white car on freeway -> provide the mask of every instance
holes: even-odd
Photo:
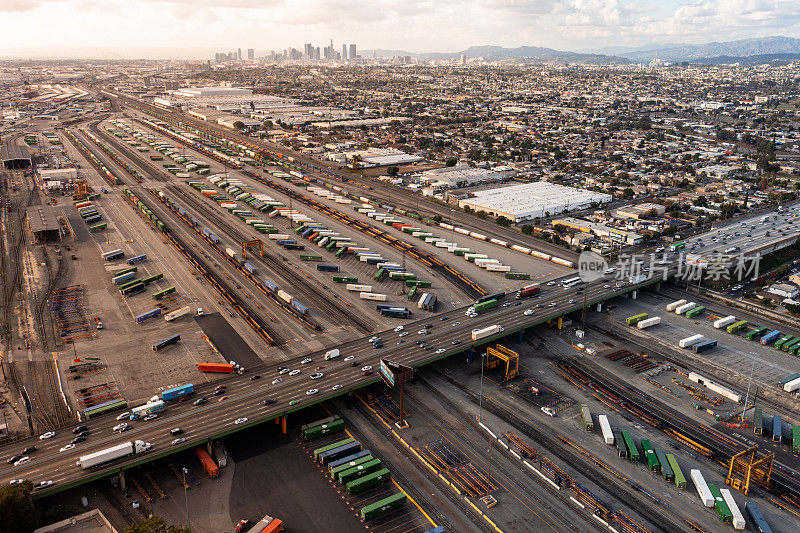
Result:
[[[248,418],[244,417],[242,417],[235,420],[235,424],[239,425],[240,424],[246,423],[248,420]]]
[[[347,362],[348,361],[352,361],[355,357],[352,355],[351,355],[344,358],[343,361]]]
[[[311,389],[309,389],[306,393],[306,395],[312,395],[317,393],[318,391],[317,389],[313,388]]]
[[[129,424],[127,423],[122,423],[117,425],[112,428],[112,431],[117,432],[117,431],[121,431],[128,428]]]
[[[311,380],[312,379],[319,379],[323,377],[325,375],[321,372],[316,372],[310,375]]]
[[[75,444],[70,444],[72,443],[68,444],[59,449],[59,452],[62,452],[67,451],[75,447]]]
[[[288,373],[290,376],[294,376],[300,374],[300,370],[298,369],[294,369],[296,370],[292,370]]]
[[[53,437],[57,434],[56,433],[52,431],[49,431],[39,436],[39,440],[45,440]]]

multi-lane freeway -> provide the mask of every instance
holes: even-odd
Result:
[[[583,285],[584,293],[578,295],[577,288],[565,289],[558,284],[543,285],[539,296],[518,301],[508,294],[499,306],[473,318],[464,314],[466,307],[451,312],[404,324],[404,336],[392,330],[381,333],[384,347],[377,349],[365,338],[339,345],[341,357],[333,361],[323,361],[324,350],[293,359],[281,365],[301,371],[299,375],[278,374],[278,364],[252,369],[251,373],[226,379],[228,398],[220,402],[210,386],[199,386],[191,400],[171,404],[155,420],[129,422],[133,427],[121,435],[111,431],[118,422],[113,414],[89,421],[90,437],[70,450],[58,451],[74,437],[69,428],[60,430],[54,437],[41,441],[35,437],[4,446],[0,451],[0,484],[15,479],[29,479],[35,482],[51,480],[55,483],[46,491],[55,491],[149,461],[259,423],[277,418],[324,400],[379,381],[378,369],[381,358],[416,367],[472,349],[475,344],[484,344],[560,316],[662,280],[663,270],[659,275],[636,284],[612,279],[613,275]],[[85,471],[76,465],[78,457],[135,438],[153,444],[152,451]],[[505,331],[473,343],[472,330],[492,324],[500,324]],[[16,467],[7,464],[5,460],[34,444],[38,450],[30,454],[31,461]],[[170,428],[183,428],[186,441],[178,446],[171,446]],[[709,242],[702,252],[708,254],[724,250],[730,243]],[[313,381],[309,376],[320,366],[324,377]],[[196,407],[192,401],[202,396],[208,397],[208,403]],[[674,263],[665,268],[667,275],[673,275],[678,268]],[[374,369],[371,375],[363,375],[361,368],[368,365]],[[431,348],[426,351],[416,343],[424,339]],[[432,326],[426,335],[418,334],[427,323]],[[247,423],[235,424],[236,418],[248,418]],[[303,366],[300,361],[307,357],[313,360]],[[319,390],[314,395],[305,394],[312,388]],[[264,406],[266,398],[276,401]],[[283,381],[272,383],[278,376]],[[255,373],[262,378],[253,380]]]
[[[501,324],[506,331],[479,341],[480,345],[581,308],[584,298],[573,289],[544,285],[539,297],[517,301],[512,294],[506,297],[503,304],[474,318],[465,316],[463,308],[450,313],[404,324],[405,337],[391,330],[380,333],[385,345],[377,350],[367,339],[355,340],[339,346],[341,357],[333,361],[323,361],[324,350],[298,357],[281,365],[301,371],[299,375],[278,374],[279,364],[269,365],[241,376],[233,376],[222,382],[228,386],[227,399],[219,402],[210,386],[200,386],[190,400],[171,404],[154,420],[129,422],[133,427],[121,435],[111,431],[118,422],[113,414],[88,421],[90,434],[87,440],[66,451],[58,451],[74,437],[69,428],[59,430],[54,437],[41,441],[35,437],[4,446],[0,451],[0,483],[8,483],[13,479],[29,479],[35,482],[53,480],[51,491],[89,480],[187,448],[240,429],[285,415],[313,404],[380,380],[378,369],[381,358],[414,367],[472,349],[472,330],[491,324]],[[78,457],[135,438],[153,444],[152,451],[87,471],[75,465]],[[587,305],[615,296],[613,281],[598,280],[585,286]],[[8,465],[5,460],[34,444],[38,450],[30,454],[31,461],[19,466]],[[170,428],[182,427],[186,441],[179,446],[171,446]],[[626,284],[617,291],[621,294],[658,280],[651,279],[636,285]],[[315,381],[309,377],[319,365],[324,377]],[[192,401],[202,396],[208,397],[208,404],[195,406]],[[366,365],[373,366],[373,373],[365,376],[360,369]],[[422,348],[416,342],[423,339],[430,345],[429,351]],[[418,334],[426,324],[432,325],[427,335]],[[242,417],[249,419],[245,424],[235,424],[235,420]],[[307,356],[313,361],[304,365],[299,362]],[[311,388],[319,389],[315,395],[305,394]],[[275,403],[265,406],[266,398],[274,399]],[[273,379],[282,377],[282,382],[273,385]],[[533,314],[525,315],[527,309],[533,309]],[[299,400],[295,406],[288,405],[293,400]],[[251,380],[255,373],[263,377]],[[345,361],[351,355],[353,360]]]

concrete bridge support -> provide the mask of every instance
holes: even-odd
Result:
[[[281,419],[281,428],[282,434],[286,434],[287,432],[287,420],[288,416],[284,415]]]
[[[599,312],[603,311],[602,310],[602,302],[598,302],[596,307],[596,311]]]
[[[126,479],[124,470],[118,474],[120,488],[123,493],[127,493]]]
[[[631,292],[631,299],[636,300],[637,298],[638,290],[635,290]]]

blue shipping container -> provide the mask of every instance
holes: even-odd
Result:
[[[323,265],[317,264],[317,271],[337,272],[339,271],[339,267],[335,265]]]
[[[318,458],[322,464],[327,464],[334,460],[354,454],[361,449],[361,444],[357,441],[349,443],[327,451],[320,454]]]
[[[107,261],[112,261],[118,259],[120,259],[124,257],[124,253],[125,252],[119,251],[107,256],[104,256],[104,260]]]
[[[120,284],[126,281],[130,280],[136,276],[136,272],[129,272],[112,278],[112,283],[116,284]]]
[[[160,350],[169,346],[177,343],[181,338],[180,334],[176,334],[163,340],[158,343],[153,345],[153,350],[156,351]]]
[[[211,241],[215,244],[219,244],[220,240],[219,239],[215,234],[211,234],[209,237]]]
[[[695,344],[693,348],[696,353],[699,353],[708,350],[717,346],[717,340],[709,340]]]
[[[166,390],[161,392],[161,399],[165,401],[189,395],[194,392],[194,388],[193,384],[188,384]]]
[[[135,321],[138,323],[154,317],[159,316],[161,312],[161,308],[155,308],[142,314],[135,317]]]
[[[243,266],[249,273],[254,275],[258,272],[256,268],[251,265],[250,263],[246,262],[245,262]]]
[[[762,345],[766,345],[773,341],[777,339],[781,336],[781,332],[777,330],[774,330],[761,337],[760,341]]]
[[[756,530],[760,533],[771,533],[773,531],[763,516],[756,504],[749,501],[745,503],[745,508],[753,523]]]
[[[92,224],[96,222],[98,222],[103,219],[102,215],[97,214],[86,219],[85,218],[85,223],[88,224]]]
[[[143,255],[136,256],[129,259],[128,259],[127,263],[131,265],[146,260],[144,259],[148,259],[146,254],[141,254]]]
[[[371,454],[371,452],[365,449],[356,453],[331,462],[328,465],[330,471],[338,466],[339,466],[366,456]]]
[[[304,315],[308,313],[309,309],[305,306],[299,303],[295,300],[293,300],[292,305],[300,314]]]
[[[772,440],[776,442],[781,442],[782,438],[782,424],[780,415],[773,415],[773,421]]]
[[[270,291],[274,293],[278,291],[278,286],[274,283],[269,280],[265,279],[263,283]]]

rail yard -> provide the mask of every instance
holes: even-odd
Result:
[[[51,191],[35,168],[2,170],[3,370],[0,397],[5,432],[0,441],[0,485],[31,483],[37,505],[70,505],[87,495],[123,528],[154,513],[178,524],[190,510],[196,531],[230,530],[243,515],[251,518],[252,531],[533,531],[796,531],[800,522],[800,329],[795,318],[764,312],[680,277],[682,249],[698,256],[751,246],[768,258],[796,240],[800,203],[719,223],[708,232],[677,243],[643,274],[623,274],[622,261],[607,263],[593,279],[583,278],[577,253],[403,192],[385,183],[334,168],[284,147],[106,88],[92,87],[109,108],[66,123],[40,123],[36,132],[58,141],[32,160],[67,159],[85,176],[70,192]],[[714,237],[747,226],[757,236]],[[3,139],[21,147],[24,136]]]

